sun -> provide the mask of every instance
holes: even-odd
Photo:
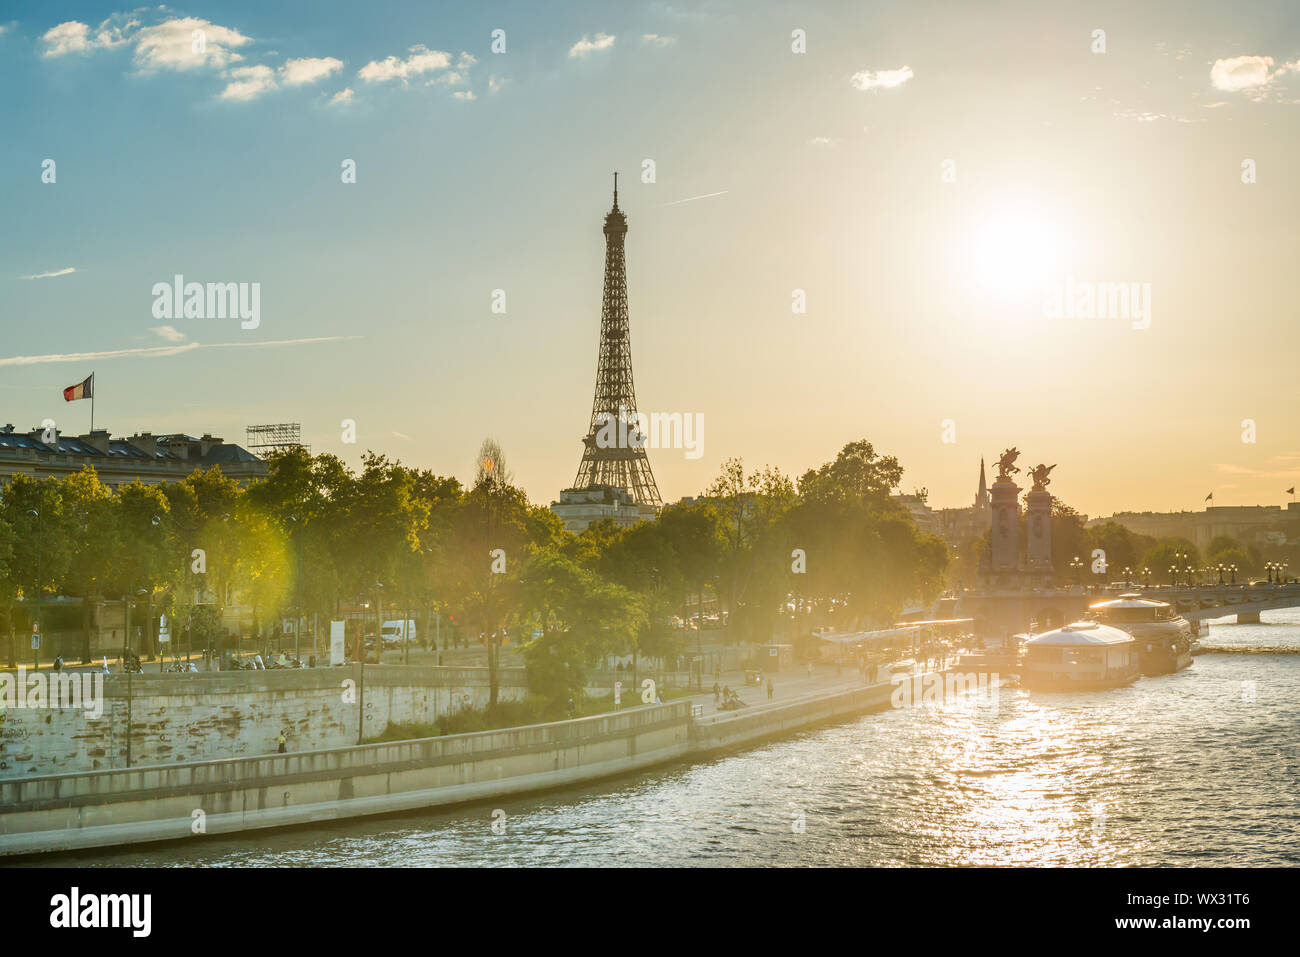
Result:
[[[1020,301],[1041,296],[1049,282],[1057,275],[1064,250],[1060,228],[1048,215],[1032,206],[1002,208],[991,212],[978,221],[972,232],[967,257],[973,282],[984,293],[1001,299]]]

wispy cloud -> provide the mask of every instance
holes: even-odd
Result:
[[[910,66],[905,65],[900,68],[892,70],[871,71],[867,70],[861,71],[853,75],[851,82],[857,89],[865,91],[869,90],[897,88],[913,78],[914,74]]]
[[[329,101],[331,105],[340,105],[349,103],[353,101],[355,94],[352,88],[348,87],[334,94]]]
[[[46,272],[19,277],[24,280],[32,280],[58,277],[76,273],[76,267],[66,267],[66,268],[54,271]]]
[[[220,94],[220,99],[247,102],[275,88],[275,78],[272,69],[264,65],[253,65],[232,69],[225,75],[231,80]]]
[[[1212,85],[1219,90],[1229,92],[1236,92],[1265,85],[1269,82],[1274,62],[1273,57],[1248,55],[1216,60],[1211,68],[1210,77]]]
[[[614,45],[616,37],[602,33],[597,33],[594,38],[585,35],[571,47],[568,54],[569,58],[581,58],[594,51],[608,49]]]
[[[295,86],[318,82],[343,68],[342,60],[331,57],[322,58],[289,58],[279,69],[280,78],[287,86]]]
[[[162,325],[157,327],[153,327],[149,330],[169,342],[175,343],[182,342],[187,338],[186,334],[181,332],[170,325]]]
[[[96,352],[4,357],[0,359],[0,366],[23,366],[56,363],[65,363],[122,358],[157,358],[173,356],[201,349],[242,348],[261,348],[353,340],[363,338],[359,336],[332,336],[299,339],[201,344],[193,342],[164,346],[131,348]]]
[[[406,58],[390,56],[381,61],[370,61],[358,71],[358,77],[368,83],[402,80],[405,84],[411,77],[439,70],[447,69],[451,64],[451,57],[448,52],[432,50],[420,43],[410,47]]]
[[[724,190],[682,199],[663,204],[663,208],[691,202],[702,199],[714,197],[726,194],[729,190]]]
[[[674,35],[661,35],[652,33],[642,34],[642,41],[647,44],[658,46],[667,46],[677,43],[678,37]]]

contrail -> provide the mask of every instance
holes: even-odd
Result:
[[[18,277],[23,280],[31,280],[57,277],[75,273],[76,267],[68,267],[60,270]]]
[[[661,208],[677,205],[690,202],[701,199],[709,198],[725,194],[730,191],[726,190],[720,191],[687,198],[675,201],[665,204]]]
[[[283,340],[202,344],[195,342],[176,345],[122,349],[98,352],[5,357],[0,359],[0,366],[21,366],[54,363],[83,362],[93,360],[129,357],[169,357],[198,349],[217,348],[254,348],[352,340],[364,338],[360,336],[334,336]]]

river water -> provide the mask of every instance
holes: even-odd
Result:
[[[376,866],[951,865],[1295,865],[1300,863],[1300,610],[1267,613],[1259,626],[1216,621],[1191,669],[1112,691],[1069,695],[986,689],[944,701],[873,714],[697,764],[681,764],[575,789],[441,812],[415,814],[52,861],[65,866]]]

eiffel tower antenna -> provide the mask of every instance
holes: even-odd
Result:
[[[617,177],[614,173],[614,206],[605,218],[606,251],[599,356],[591,420],[574,486],[579,489],[602,485],[626,490],[637,504],[659,507],[662,503],[650,466],[645,447],[645,437],[638,435],[636,402],[631,359],[624,248],[627,222],[617,203]]]

